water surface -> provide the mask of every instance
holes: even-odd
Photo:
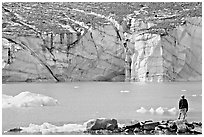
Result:
[[[151,108],[155,109],[159,107],[169,109],[174,107],[178,108],[178,101],[181,94],[185,94],[189,102],[189,111],[187,117],[188,121],[202,121],[202,82],[190,82],[168,83],[146,83],[106,82],[75,82],[73,83],[33,83],[3,84],[2,87],[2,93],[8,95],[14,96],[22,92],[27,91],[52,97],[58,100],[59,106],[32,107],[20,108],[6,108],[2,109],[2,130],[4,131],[14,127],[27,126],[31,123],[36,124],[40,124],[47,122],[57,125],[61,125],[71,123],[82,123],[90,119],[102,117],[109,118],[116,118],[121,123],[127,123],[133,120],[145,120],[150,119],[155,120],[172,119],[176,119],[178,115],[171,115],[165,112],[163,115],[153,114],[147,113],[143,114],[135,112],[141,107],[143,107],[148,110]]]

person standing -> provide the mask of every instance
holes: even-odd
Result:
[[[178,119],[182,118],[181,117],[182,114],[183,116],[183,121],[185,119],[187,114],[188,108],[188,103],[187,98],[186,100],[184,95],[181,95],[181,99],[179,101],[179,114]]]

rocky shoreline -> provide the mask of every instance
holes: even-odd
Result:
[[[97,135],[195,135],[202,134],[202,122],[189,122],[186,120],[172,120],[152,121],[153,120],[139,121],[134,120],[129,124],[119,124],[117,120],[116,119],[98,118],[97,119],[93,119],[88,121],[84,123],[85,127],[85,128],[82,134]],[[14,128],[7,131],[5,132],[10,133],[15,133],[13,132],[23,133],[24,128]],[[62,132],[66,134],[66,131]],[[58,133],[57,131],[55,134]],[[76,133],[71,133],[74,134]]]
[[[97,134],[95,135],[102,134],[114,134],[133,135],[148,135],[146,134],[153,135],[168,135],[187,134],[191,134],[195,135],[198,134],[202,134],[202,123],[200,122],[192,122],[190,123],[186,120],[171,120],[159,121],[155,121],[149,120],[141,122],[137,121],[133,121],[130,125],[125,125],[119,128],[117,124],[113,124],[117,122],[118,121],[114,119],[96,119],[94,123],[94,124],[91,125],[87,124],[87,132],[91,134]]]

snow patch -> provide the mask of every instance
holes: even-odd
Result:
[[[57,100],[47,96],[39,94],[33,93],[26,91],[27,92],[22,92],[19,94],[13,97],[13,96],[4,95],[3,93],[2,98],[2,108],[13,107],[29,107],[46,106],[54,106],[58,104],[58,101]]]

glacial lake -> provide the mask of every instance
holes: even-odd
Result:
[[[71,83],[18,83],[2,84],[2,93],[11,96],[15,96],[22,92],[27,91],[48,96],[58,100],[59,104],[56,106],[32,107],[19,107],[2,108],[2,131],[17,127],[28,127],[30,123],[40,125],[47,122],[57,126],[60,126],[64,124],[82,124],[90,119],[98,118],[102,117],[107,118],[116,118],[120,124],[130,123],[131,120],[137,120],[141,121],[146,120],[152,120],[157,121],[169,119],[176,119],[178,114],[171,114],[168,110],[175,107],[178,110],[178,103],[181,94],[184,94],[188,100],[189,104],[189,111],[187,115],[187,119],[189,122],[194,121],[202,121],[202,82],[183,82],[161,83],[149,83],[109,82],[73,82]],[[149,111],[151,107],[155,110],[160,107],[165,110],[163,114],[151,113]],[[148,111],[144,113],[136,112],[142,107]]]

